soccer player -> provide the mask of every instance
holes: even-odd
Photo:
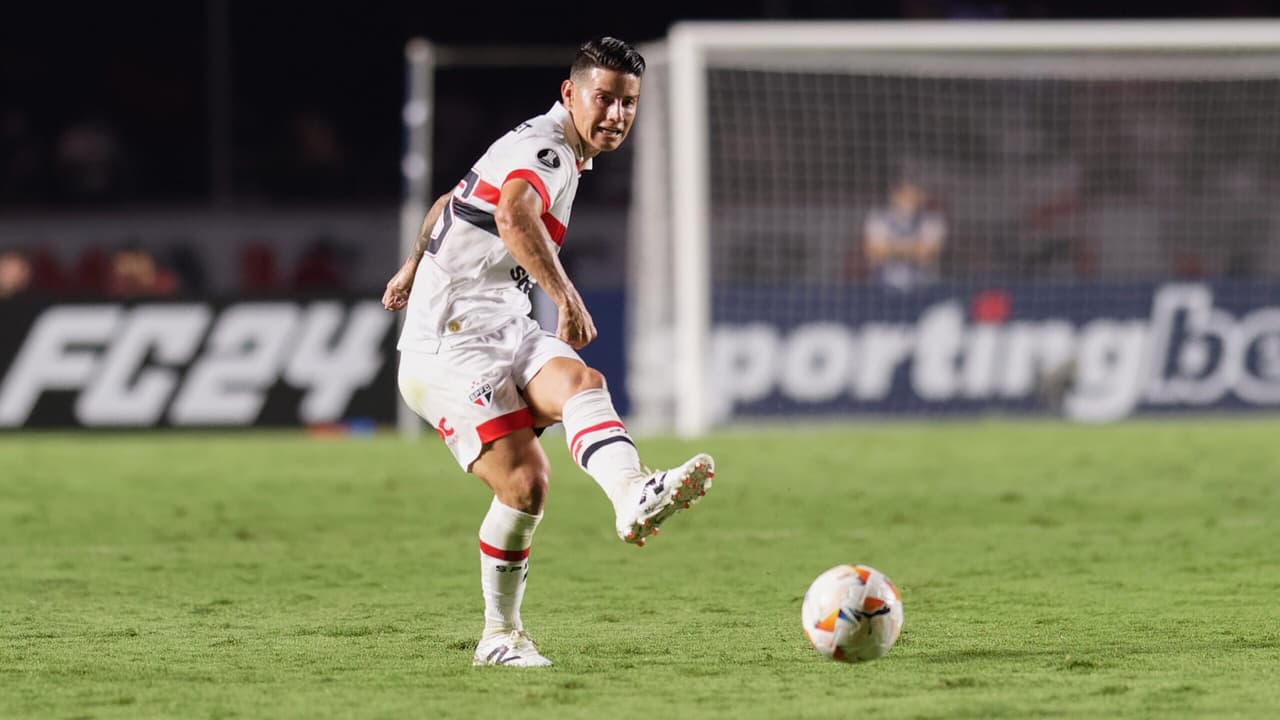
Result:
[[[614,506],[618,536],[640,546],[670,517],[695,502],[712,486],[713,459],[702,453],[671,470],[648,473],[612,403],[602,374],[586,365],[576,352],[598,335],[591,316],[557,258],[581,172],[591,168],[594,157],[620,147],[635,119],[645,61],[629,44],[605,36],[582,44],[560,89],[560,100],[545,114],[527,120],[493,143],[452,191],[436,200],[425,218],[415,248],[386,286],[382,304],[390,311],[408,307],[400,342],[399,389],[407,404],[437,431],[463,469],[478,476],[495,494],[478,533],[486,624],[473,659],[476,665],[550,666],[525,631],[519,614],[527,578],[529,550],[548,492],[549,462],[536,436],[544,427],[562,421],[572,458],[599,484]],[[529,293],[537,282],[558,307],[558,328],[553,336],[531,319]]]

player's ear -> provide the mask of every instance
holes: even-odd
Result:
[[[561,102],[567,107],[571,107],[574,88],[574,84],[572,79],[566,79],[562,82],[561,89]]]

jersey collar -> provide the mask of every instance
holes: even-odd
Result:
[[[579,172],[592,169],[593,158],[583,160],[582,141],[574,126],[571,115],[566,107],[558,100],[546,114],[558,122],[563,128],[566,140],[573,149]]]

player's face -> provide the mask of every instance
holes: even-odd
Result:
[[[908,183],[904,183],[896,188],[893,192],[891,199],[894,205],[903,212],[908,213],[913,213],[919,210],[923,206],[925,198],[923,190],[914,184]]]
[[[562,82],[562,102],[571,113],[575,127],[583,143],[583,151],[586,158],[617,149],[628,134],[636,115],[640,91],[641,79],[636,75],[600,68],[592,68],[589,72]]]

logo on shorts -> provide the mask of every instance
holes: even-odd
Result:
[[[560,165],[560,161],[558,155],[549,147],[538,152],[537,157],[542,164],[552,169],[557,169]]]
[[[481,383],[473,383],[473,387],[468,397],[472,403],[480,407],[488,407],[492,401],[493,389],[489,383]]]
[[[447,419],[442,417],[436,426],[435,429],[442,439],[451,444],[455,441],[453,438],[455,431],[448,423]]]

